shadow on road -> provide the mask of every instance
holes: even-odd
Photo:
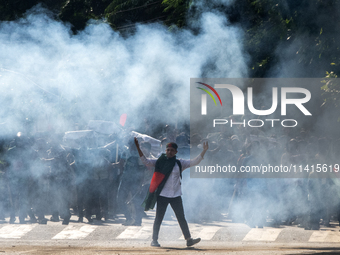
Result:
[[[319,247],[321,248],[315,247],[297,247],[291,249],[302,250],[309,250],[308,252],[302,253],[301,252],[295,253],[290,253],[290,255],[299,254],[311,254],[315,255],[332,254],[340,254],[340,247]]]

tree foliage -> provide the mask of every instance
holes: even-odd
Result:
[[[337,43],[340,31],[339,20],[340,2],[332,0],[304,0],[300,1],[290,0],[285,1],[279,0],[274,1],[264,0],[249,0],[245,1],[236,1],[230,14],[232,22],[241,24],[246,32],[245,47],[252,59],[251,74],[252,77],[266,77],[271,69],[278,61],[278,49],[290,49],[289,55],[293,58],[298,66],[303,70],[299,75],[307,77],[321,77],[325,75],[327,71],[339,72],[339,47]]]
[[[66,1],[64,0],[0,0],[0,20],[5,21],[12,21],[22,17],[25,12],[29,9],[38,4],[42,4],[45,7],[51,10],[56,11],[60,10],[60,9]]]
[[[168,26],[174,24],[178,27],[182,27],[186,26],[186,15],[189,8],[189,1],[185,0],[163,0],[162,4],[165,8],[164,7],[164,12],[168,14],[166,19],[165,22]]]

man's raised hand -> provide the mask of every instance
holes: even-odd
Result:
[[[203,150],[206,151],[209,149],[208,141],[204,142],[203,143]]]
[[[137,137],[134,137],[134,141],[139,155],[141,158],[143,155],[143,154],[140,148],[139,143]]]
[[[203,151],[201,153],[201,157],[203,158],[206,152],[209,148],[208,141],[204,142],[203,143]]]

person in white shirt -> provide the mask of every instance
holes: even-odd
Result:
[[[140,157],[143,163],[148,167],[155,167],[155,171],[151,182],[148,195],[143,204],[146,210],[154,207],[155,202],[157,202],[156,215],[153,227],[153,233],[151,246],[160,247],[158,240],[158,236],[161,224],[165,214],[168,204],[170,204],[175,213],[185,239],[187,242],[187,246],[191,246],[201,241],[200,238],[193,239],[190,234],[187,222],[185,218],[181,194],[182,196],[181,187],[181,172],[187,168],[194,166],[200,163],[209,147],[207,142],[203,143],[203,150],[195,159],[189,160],[176,159],[177,149],[178,148],[177,144],[172,142],[167,144],[165,151],[158,159],[150,159],[145,157],[139,146],[137,138],[135,138],[135,143]]]

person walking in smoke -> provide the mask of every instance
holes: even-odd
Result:
[[[146,211],[153,208],[157,201],[156,215],[153,227],[153,233],[151,246],[159,247],[158,238],[160,227],[166,211],[166,209],[169,203],[174,211],[185,239],[187,242],[187,246],[191,246],[201,241],[200,238],[193,239],[190,234],[187,222],[185,218],[181,194],[182,196],[181,187],[181,182],[180,178],[183,170],[200,163],[209,147],[207,141],[203,145],[203,150],[194,160],[180,160],[176,159],[177,149],[178,147],[176,143],[171,142],[167,144],[165,154],[163,154],[157,159],[150,159],[146,158],[140,148],[137,138],[135,138],[135,143],[140,157],[143,163],[147,166],[155,166],[155,172],[154,172],[148,194],[143,203],[144,209]]]

